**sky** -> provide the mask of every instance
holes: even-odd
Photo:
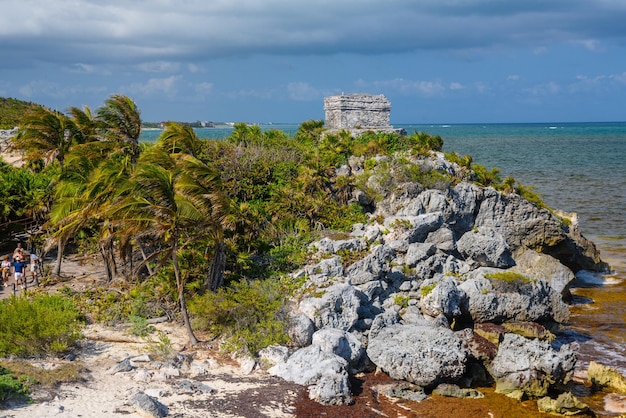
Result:
[[[496,123],[626,121],[626,0],[105,0],[0,0],[0,96],[35,102],[65,112],[70,106],[97,108],[112,94],[126,94],[138,104],[143,121],[206,121],[264,123],[294,123],[324,119],[323,97],[345,93],[384,94],[391,102],[391,123]]]

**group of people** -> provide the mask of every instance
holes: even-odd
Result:
[[[31,252],[28,254],[22,247],[20,243],[18,243],[10,260],[8,256],[4,256],[0,265],[2,272],[2,286],[7,287],[9,286],[9,280],[11,273],[11,269],[13,269],[15,284],[23,289],[25,288],[26,281],[27,267],[30,266],[30,272],[33,282],[37,277],[37,263],[39,262],[39,258],[35,252]]]

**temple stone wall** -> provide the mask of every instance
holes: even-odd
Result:
[[[374,128],[390,128],[390,113],[391,107],[390,102],[384,95],[358,94],[344,94],[340,95],[327,97],[324,99],[325,121],[326,127],[330,129],[348,129],[359,128],[363,129]]]

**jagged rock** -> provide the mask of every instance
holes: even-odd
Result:
[[[510,270],[516,271],[529,277],[541,278],[545,279],[556,292],[563,295],[567,292],[567,288],[571,281],[575,279],[574,273],[567,267],[562,264],[556,259],[549,255],[540,253],[533,250],[525,250],[520,253],[515,255],[515,259],[516,265]]]
[[[133,380],[137,381],[146,382],[150,382],[152,378],[152,377],[151,373],[147,370],[143,368],[139,368],[141,369],[137,369],[137,370],[132,378]]]
[[[263,348],[259,352],[259,364],[265,368],[271,367],[277,364],[285,362],[289,356],[289,350],[283,346],[274,345]]]
[[[567,345],[563,345],[557,352],[548,342],[536,340],[530,340],[515,334],[506,334],[499,346],[497,355],[488,366],[489,371],[496,383],[496,392],[507,394],[519,391],[532,398],[545,396],[550,388],[566,384],[572,377],[576,360],[576,355]]]
[[[463,399],[468,398],[476,399],[484,397],[484,394],[477,390],[469,388],[462,388],[457,385],[451,384],[439,384],[432,392],[433,395],[437,395],[449,397],[459,398]]]
[[[289,315],[287,327],[287,333],[296,347],[304,347],[311,344],[312,336],[315,331],[315,327],[314,324],[309,317],[301,313],[296,312]]]
[[[109,370],[109,374],[114,374],[123,372],[127,372],[132,370],[136,367],[131,364],[130,358],[126,358],[110,369]]]
[[[567,232],[558,219],[545,209],[540,209],[517,194],[505,195],[487,187],[474,223],[478,227],[484,226],[500,232],[514,253],[518,248],[540,248],[543,252],[556,258],[575,272],[582,269],[603,271],[608,267],[601,261],[599,253],[593,243],[581,235],[577,228],[573,227]]]
[[[553,334],[540,324],[532,322],[506,322],[502,324],[507,333],[513,333],[528,338],[536,338],[541,340],[545,340],[551,342],[555,339],[555,335]]]
[[[239,365],[240,370],[244,375],[248,375],[252,373],[256,366],[257,365],[255,359],[249,356],[245,356],[237,359],[237,361]]]
[[[344,283],[337,283],[327,288],[323,289],[323,294],[318,297],[305,298],[300,302],[299,309],[303,313],[314,323],[316,328],[319,329],[326,327],[340,329],[348,331],[355,325],[359,318],[358,312],[362,302],[361,297],[362,293],[352,286]]]
[[[467,294],[462,309],[474,322],[503,322],[507,321],[522,322],[537,322],[541,323],[553,321],[559,323],[566,323],[569,318],[569,308],[562,300],[561,296],[543,280],[534,280],[526,282],[512,282],[496,279],[485,279],[485,273],[496,271],[482,268],[471,272],[466,280],[458,286]]]
[[[346,276],[353,285],[363,284],[381,278],[384,274],[390,270],[390,262],[395,256],[395,251],[390,247],[386,245],[380,245],[373,248],[368,255],[350,265],[346,270]]]
[[[511,251],[507,242],[501,234],[493,229],[480,227],[476,230],[468,231],[457,241],[457,248],[465,257],[474,261],[481,266],[488,267],[507,268],[513,266],[515,262],[512,257]]]
[[[504,336],[507,330],[503,326],[491,323],[474,323],[474,333],[486,339],[496,346],[500,343]]]
[[[433,232],[429,233],[425,240],[425,243],[431,243],[435,245],[438,250],[448,253],[452,252],[456,250],[456,242],[455,238],[454,233],[451,229],[446,226],[444,226]]]
[[[408,247],[404,261],[408,267],[415,267],[419,263],[425,260],[434,255],[437,249],[436,246],[430,243],[411,243]]]
[[[372,362],[395,379],[405,380],[423,387],[432,386],[442,382],[454,381],[462,377],[465,371],[465,365],[468,353],[462,346],[462,341],[451,330],[443,328],[434,328],[422,325],[412,324],[405,325],[395,324],[381,330],[375,337],[370,338],[367,353]]]
[[[588,379],[591,383],[601,388],[605,387],[618,393],[626,394],[626,377],[621,374],[616,370],[610,367],[602,365],[592,360],[589,365],[587,373]]]
[[[552,414],[558,414],[568,416],[583,414],[589,412],[589,406],[579,400],[570,392],[561,393],[555,400],[549,397],[540,398],[537,402],[539,411]]]
[[[309,386],[309,398],[324,405],[348,405],[353,403],[351,395],[347,372],[341,373],[327,373],[322,375],[315,385]]]
[[[216,392],[216,391],[204,383],[191,380],[184,379],[177,382],[175,386],[179,394],[210,394]]]
[[[131,396],[129,400],[130,404],[136,409],[137,413],[143,416],[150,417],[159,418],[167,416],[169,412],[168,408],[157,400],[140,391]]]
[[[463,342],[465,347],[474,358],[484,363],[488,363],[494,358],[497,353],[497,344],[475,332],[471,328],[466,328],[455,333]]]
[[[352,334],[342,330],[334,329],[322,329],[313,334],[312,344],[317,345],[325,352],[333,353],[348,361],[352,374],[356,373],[364,369],[364,358],[365,350],[359,340]]]
[[[324,259],[314,265],[305,266],[304,270],[310,280],[316,283],[323,283],[326,279],[336,277],[342,277],[344,273],[344,269],[341,261],[341,257],[337,256]]]
[[[370,340],[378,335],[379,332],[385,328],[395,324],[399,323],[400,317],[397,312],[393,311],[385,311],[375,317],[369,330],[369,338]]]
[[[403,399],[420,402],[428,398],[428,395],[424,391],[424,389],[416,385],[407,382],[378,385],[372,388],[378,393],[391,398]]]
[[[324,351],[317,345],[311,345],[296,351],[290,356],[286,362],[278,364],[267,370],[270,374],[301,385],[309,386],[309,397],[321,403],[334,405],[344,403],[351,403],[351,398],[347,370],[348,362],[341,357]],[[315,387],[320,383],[320,387]]]
[[[461,315],[461,305],[465,297],[465,293],[457,287],[457,283],[453,278],[444,276],[438,280],[434,279],[424,281],[421,287],[422,297],[418,303],[423,313],[432,317],[436,317],[442,314],[450,320]]]

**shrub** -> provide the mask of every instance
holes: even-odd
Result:
[[[1,366],[0,367],[0,402],[4,403],[6,401],[12,399],[28,399],[29,393],[28,385],[9,370]]]
[[[224,337],[223,350],[229,352],[248,352],[255,354],[262,348],[274,344],[287,343],[288,337],[284,328],[281,312],[285,299],[289,294],[289,289],[285,284],[273,279],[247,281],[242,279],[228,287],[219,289],[214,293],[210,292],[193,297],[189,302],[188,307],[192,317],[192,323],[195,329],[205,331],[215,337],[220,336]]]
[[[60,295],[38,295],[31,299],[24,297],[12,297],[1,302],[0,307],[0,355],[35,356],[47,354],[59,354],[68,350],[81,336],[80,330],[82,325],[80,313],[70,299]]]

